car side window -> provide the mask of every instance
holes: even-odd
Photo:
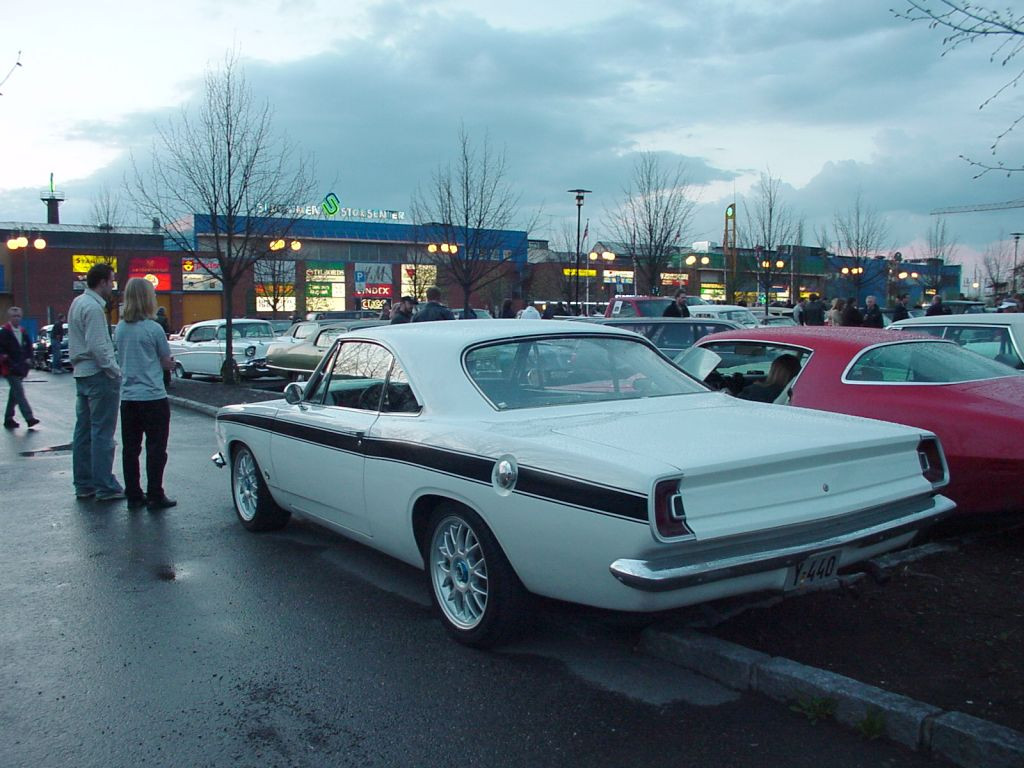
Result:
[[[341,343],[325,382],[323,405],[373,411],[379,410],[389,372],[394,359],[390,352],[380,345],[359,341]]]
[[[403,368],[396,359],[391,369],[384,395],[384,399],[381,410],[387,413],[417,413],[421,410],[421,406],[417,400],[409,384],[408,378]]]
[[[306,339],[317,329],[315,324],[310,323],[308,324],[301,324],[295,328],[294,338],[298,340]]]
[[[205,342],[213,340],[216,334],[216,329],[211,326],[203,326],[205,327],[196,328],[192,330],[188,337],[188,341],[193,342]]]

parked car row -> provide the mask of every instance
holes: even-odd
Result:
[[[227,323],[223,318],[194,323],[184,329],[182,338],[169,338],[171,353],[175,360],[174,375],[180,378],[190,378],[195,374],[219,376],[227,355]],[[271,324],[264,320],[234,319],[232,323],[232,356],[237,364],[240,375],[245,378],[254,378],[271,374],[266,365],[267,349],[276,338]]]

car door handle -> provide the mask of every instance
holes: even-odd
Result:
[[[365,435],[365,432],[359,431],[355,433],[357,441],[357,447],[361,448],[363,445],[363,439]]]

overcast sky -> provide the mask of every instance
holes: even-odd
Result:
[[[582,214],[590,220],[591,241],[608,233],[601,220],[620,198],[638,151],[656,151],[685,162],[700,203],[687,241],[721,240],[723,206],[735,196],[740,201],[764,169],[783,179],[785,202],[807,219],[805,244],[815,245],[814,231],[853,204],[857,193],[890,224],[892,247],[911,255],[922,246],[935,207],[1023,199],[1022,176],[976,175],[958,155],[988,158],[992,141],[1024,108],[1015,90],[978,109],[1014,73],[989,60],[995,44],[984,41],[942,57],[941,32],[892,16],[901,0],[775,0],[728,3],[709,0],[518,0],[514,3],[483,0],[298,0],[178,0],[174,3],[51,0],[47,3],[8,3],[0,14],[0,79],[21,55],[21,63],[0,90],[0,221],[45,221],[40,195],[52,172],[67,197],[61,221],[90,224],[93,197],[100,186],[120,187],[129,153],[148,154],[156,125],[165,124],[200,91],[204,71],[236,47],[251,85],[275,109],[275,125],[314,157],[324,194],[333,190],[345,206],[409,210],[411,195],[455,152],[460,124],[476,141],[486,135],[508,155],[509,179],[522,200],[523,222],[543,211],[531,236],[552,237],[577,213],[569,188],[590,188]],[[947,216],[967,265],[982,250],[1024,226],[1024,209]],[[1011,138],[1001,145],[999,158],[1020,164],[1024,143]]]

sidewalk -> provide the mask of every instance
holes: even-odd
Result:
[[[699,607],[654,624],[643,632],[639,649],[742,691],[754,691],[780,702],[811,719],[833,719],[870,739],[885,738],[920,752],[938,756],[965,768],[1024,768],[1024,733],[970,714],[938,706],[837,673],[845,658],[870,657],[873,666],[889,673],[876,675],[880,683],[896,680],[911,656],[919,670],[932,662],[937,677],[945,671],[946,662],[930,658],[929,635],[941,635],[946,646],[957,647],[957,640],[977,646],[979,641],[967,629],[963,615],[943,615],[940,607],[955,614],[963,600],[934,601],[935,595],[912,595],[904,582],[878,587],[904,612],[870,615],[871,601],[864,601],[856,615],[839,615],[845,608],[829,597],[812,595],[792,600],[767,600],[762,609],[745,610],[730,631],[729,618],[706,620],[721,610],[717,605]],[[282,393],[212,382],[175,379],[168,394],[173,404],[213,416],[224,405],[282,399]],[[1019,595],[1008,582],[982,573],[974,587],[991,585],[985,597],[993,604],[1004,604],[1006,619],[1012,624],[1020,612]],[[787,642],[775,619],[789,627],[789,635],[804,633],[818,634],[822,652],[807,657],[822,666],[814,666],[781,655],[799,647]],[[878,558],[875,573],[893,575],[913,561],[913,552]],[[1016,648],[1024,638],[1024,625],[1018,624],[980,649],[971,646],[969,655],[996,651],[994,643],[1010,641]],[[1011,689],[1021,678],[1020,655],[1006,646],[999,651],[1014,668],[1003,681]],[[910,626],[929,609],[936,614],[922,632],[901,640],[901,623]],[[975,571],[959,557],[939,560],[935,570],[949,569],[961,574]],[[957,546],[927,544],[916,552],[941,558],[957,551]],[[970,679],[958,679],[965,701],[977,696]],[[1015,702],[1024,692],[1009,690],[1008,694]],[[863,678],[862,665],[851,665]],[[1006,594],[1012,595],[1013,604],[1005,604]],[[731,641],[742,637],[747,646]],[[764,650],[746,647],[754,642]],[[1012,559],[1009,566],[1019,576]]]

